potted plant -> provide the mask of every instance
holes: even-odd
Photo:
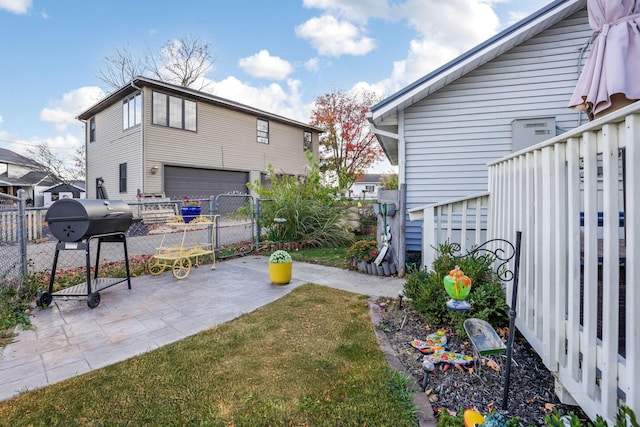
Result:
[[[284,250],[277,250],[271,254],[269,258],[269,275],[270,279],[273,284],[282,285],[287,284],[290,282],[292,275],[292,259],[290,254]]]
[[[198,202],[190,200],[188,196],[183,196],[183,200],[181,208],[181,214],[185,223],[189,223],[190,222],[201,214],[201,208],[198,203]]]
[[[361,240],[354,243],[347,251],[346,259],[356,268],[367,273],[367,270],[371,268],[370,263],[376,258],[378,253],[377,248],[377,244],[375,240]]]

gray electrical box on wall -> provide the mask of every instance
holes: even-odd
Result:
[[[556,136],[556,124],[555,117],[542,117],[544,118],[517,119],[512,121],[512,151],[516,152]]]

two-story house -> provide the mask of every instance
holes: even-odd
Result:
[[[174,200],[186,197],[206,197],[236,191],[246,194],[248,182],[263,180],[270,165],[280,174],[304,175],[308,166],[306,150],[318,156],[318,137],[321,130],[307,124],[196,90],[138,76],[130,82],[80,114],[77,118],[86,123],[86,184],[87,198],[96,198],[99,192],[112,199],[133,200],[141,193],[163,193]]]

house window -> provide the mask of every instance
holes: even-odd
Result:
[[[119,193],[123,193],[127,192],[127,163],[123,163],[119,164]]]
[[[141,123],[142,109],[142,97],[140,92],[136,94],[127,98],[123,101],[122,113],[123,121],[123,129],[127,129],[140,124]]]
[[[261,119],[257,119],[257,142],[263,143],[265,144],[269,144],[269,122],[265,120]]]
[[[197,131],[197,111],[196,102],[164,94],[157,92],[153,92],[152,110],[152,123],[158,125],[193,131]]]
[[[312,151],[312,133],[307,131],[304,131],[303,146],[303,151],[308,151],[306,150]]]
[[[373,185],[365,185],[365,191],[370,193],[374,193],[375,189],[375,186]]]
[[[94,142],[95,140],[95,132],[96,130],[95,117],[92,117],[89,121],[89,140],[90,142]]]

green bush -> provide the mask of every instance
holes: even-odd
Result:
[[[312,167],[304,177],[276,174],[272,167],[269,167],[270,185],[263,185],[257,181],[248,186],[255,191],[263,201],[259,220],[261,227],[267,231],[267,239],[274,242],[300,242],[315,246],[333,247],[346,246],[354,241],[354,231],[359,226],[357,209],[349,209],[348,205],[336,201],[336,190],[323,184],[318,167],[312,156],[307,154]]]
[[[434,261],[432,270],[428,271],[414,267],[409,269],[404,287],[404,293],[412,302],[413,307],[424,315],[428,322],[437,325],[453,326],[458,334],[464,335],[463,321],[471,317],[478,318],[486,321],[495,327],[502,327],[508,325],[508,307],[505,300],[504,286],[496,277],[492,265],[493,259],[489,257],[475,257],[453,258],[450,254],[450,244],[444,243],[438,249],[439,255]],[[457,264],[472,281],[472,286],[468,299],[471,304],[471,309],[467,311],[455,311],[447,308],[446,302],[449,298],[444,288],[443,279]]]
[[[377,243],[375,240],[359,240],[352,244],[347,250],[345,257],[345,263],[350,264],[354,258],[359,262],[361,261],[368,262],[372,262],[376,258],[378,254]]]

